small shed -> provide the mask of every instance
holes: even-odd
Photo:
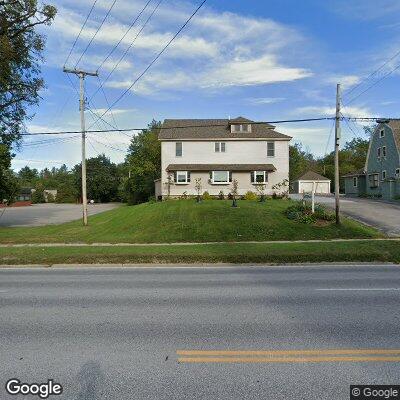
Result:
[[[293,189],[294,193],[312,192],[313,188],[317,194],[330,194],[331,190],[330,189],[331,184],[331,180],[313,171],[308,171],[293,182]]]

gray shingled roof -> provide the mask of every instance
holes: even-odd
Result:
[[[325,181],[330,180],[330,179],[319,174],[313,171],[307,171],[307,172],[295,180],[302,180],[319,181]]]
[[[277,169],[271,164],[171,164],[165,169],[168,171],[274,171]]]
[[[232,120],[226,119],[168,119],[164,120],[159,136],[160,140],[210,139],[224,139],[247,138],[258,138],[275,139],[290,140],[291,137],[278,132],[274,130],[275,127],[269,124],[260,124],[254,123],[251,127],[251,132],[239,132],[231,133],[230,125],[241,122],[248,123],[255,122],[241,117]]]
[[[392,130],[397,147],[399,154],[400,152],[400,121],[398,120],[390,120],[388,124]]]
[[[349,174],[342,175],[342,178],[351,177],[360,176],[364,176],[365,174],[365,172],[363,168],[361,169],[360,169],[351,173],[347,173]]]

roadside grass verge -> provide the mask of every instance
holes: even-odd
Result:
[[[217,262],[236,263],[271,263],[275,264],[309,262],[389,262],[400,263],[400,246],[398,241],[382,240],[361,241],[343,242],[293,243],[259,243],[253,244],[235,243],[177,246],[178,245],[145,246],[91,247],[87,246],[75,247],[18,247],[14,248],[6,247],[0,248],[0,264],[19,264],[90,263],[94,264],[99,263],[213,263]]]
[[[162,243],[185,242],[222,242],[247,241],[300,240],[346,238],[377,238],[385,236],[376,230],[348,218],[343,218],[340,227],[332,223],[321,226],[314,224],[304,224],[290,220],[284,215],[284,211],[292,202],[288,200],[269,200],[264,203],[253,201],[238,201],[238,208],[232,208],[230,201],[209,200],[198,204],[193,200],[174,200],[157,203],[147,203],[135,206],[125,206],[89,217],[89,227],[83,227],[80,220],[57,225],[38,227],[0,228],[0,243],[47,243],[51,242],[66,243]]]

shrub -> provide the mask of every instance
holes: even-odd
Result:
[[[309,224],[315,223],[317,219],[315,215],[316,214],[302,214],[297,220],[297,221],[302,223]]]
[[[32,203],[37,204],[41,203],[45,203],[45,198],[44,193],[42,189],[36,189],[32,194]]]
[[[319,204],[315,205],[314,213],[312,213],[311,204],[307,202],[296,201],[293,205],[289,206],[285,211],[285,215],[286,215],[288,219],[295,220],[299,222],[308,224],[315,223],[317,220],[332,221],[335,219],[335,215],[331,212],[327,211],[323,206]]]
[[[291,220],[298,220],[301,215],[302,215],[301,212],[297,211],[288,211],[286,214],[287,218]]]
[[[203,200],[211,200],[212,198],[212,197],[209,193],[208,191],[205,191],[202,196]]]
[[[218,195],[218,199],[220,200],[224,200],[225,196],[223,191],[221,190]]]
[[[148,201],[148,203],[152,203],[151,204],[156,202],[156,200],[155,196],[149,196]]]
[[[47,202],[50,203],[54,203],[55,201],[55,197],[52,193],[48,192],[46,196],[47,198]]]
[[[254,201],[258,199],[257,194],[251,191],[247,191],[243,198],[245,200],[247,200]]]

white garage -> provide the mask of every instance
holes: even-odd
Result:
[[[330,194],[331,180],[319,174],[312,171],[308,171],[300,177],[293,182],[293,189],[294,193],[308,193],[312,192],[313,188],[316,194]]]

